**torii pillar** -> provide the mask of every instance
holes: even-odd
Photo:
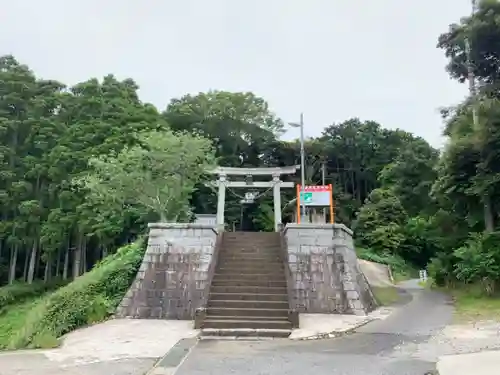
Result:
[[[214,184],[218,189],[217,218],[217,225],[220,230],[224,230],[224,222],[225,200],[226,187],[233,188],[273,188],[274,213],[275,231],[278,231],[282,222],[281,201],[281,188],[294,188],[294,183],[281,181],[280,176],[283,174],[294,174],[301,166],[296,166],[269,168],[244,168],[220,167],[210,172],[218,175],[218,179]],[[272,181],[253,181],[252,177],[257,175],[265,175],[272,176]],[[236,176],[246,176],[248,181],[229,181],[227,177],[231,175]]]

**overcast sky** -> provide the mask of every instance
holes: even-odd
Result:
[[[442,124],[437,108],[458,102],[465,96],[466,87],[450,81],[444,69],[446,61],[443,52],[435,47],[438,35],[469,12],[471,0],[157,0],[0,0],[0,54],[12,54],[45,78],[54,78],[70,84],[93,77],[113,73],[121,78],[132,77],[141,87],[142,99],[153,103],[163,110],[171,98],[211,89],[252,91],[268,100],[273,110],[286,121],[298,121],[300,111],[304,112],[307,136],[319,135],[326,125],[353,117],[377,121],[387,128],[402,128],[424,137],[435,146],[440,146]],[[297,136],[294,129],[287,137]]]

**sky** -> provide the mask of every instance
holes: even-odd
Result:
[[[112,73],[121,78],[131,77],[140,85],[141,100],[153,103],[162,111],[172,98],[208,90],[251,91],[267,100],[272,110],[286,122],[296,122],[303,111],[306,137],[320,135],[324,127],[354,117],[364,120],[373,120],[388,128],[401,128],[423,137],[436,147],[443,145],[442,126],[438,108],[458,103],[466,94],[466,87],[450,80],[445,70],[446,61],[443,51],[436,48],[437,37],[470,11],[470,0],[159,0],[0,0],[0,55],[13,54],[19,61],[28,65],[41,77],[55,79],[71,84]],[[286,138],[298,137],[298,130],[291,129]]]

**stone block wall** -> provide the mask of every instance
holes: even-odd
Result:
[[[217,237],[217,233],[213,225],[200,224],[156,223],[149,225],[149,238],[146,252],[135,280],[118,308],[117,317],[165,319],[194,319],[195,311],[202,303],[205,297],[208,272],[214,251]]]
[[[374,309],[376,305],[374,297],[369,286],[360,269],[354,247],[351,230],[341,224],[287,224],[285,232],[288,254],[288,260],[293,282],[292,301],[299,312],[316,313],[365,314]]]

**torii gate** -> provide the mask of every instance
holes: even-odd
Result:
[[[212,183],[218,187],[217,221],[217,226],[222,229],[224,225],[225,201],[226,187],[231,188],[273,188],[274,213],[275,231],[279,231],[279,227],[282,222],[281,209],[281,197],[280,192],[281,188],[294,188],[294,182],[285,182],[281,181],[280,176],[286,174],[294,174],[301,166],[295,165],[295,166],[267,168],[248,168],[226,167],[218,167],[210,173],[218,175],[218,180]],[[253,176],[261,176],[266,175],[272,176],[272,181],[267,182],[263,181],[253,181]],[[247,181],[230,181],[227,176],[245,176]]]

